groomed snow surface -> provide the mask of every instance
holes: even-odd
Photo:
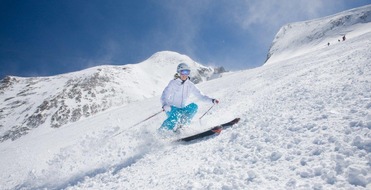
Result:
[[[210,107],[212,103],[195,101],[199,104],[199,111],[191,125],[178,136],[182,136],[204,130],[214,125],[228,121],[236,117],[242,118],[239,124],[222,132],[219,136],[192,143],[181,144],[171,143],[171,139],[158,135],[156,131],[165,118],[165,114],[161,114],[139,125],[132,127],[136,123],[161,110],[159,96],[108,110],[100,114],[57,129],[47,128],[38,128],[16,141],[6,141],[0,144],[0,189],[180,189],[371,189],[371,34],[369,25],[349,33],[346,41],[323,47],[289,59],[270,63],[255,69],[231,73],[218,79],[202,83],[198,86],[205,94],[219,99],[220,103],[199,121],[198,118]]]

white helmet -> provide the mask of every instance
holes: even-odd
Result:
[[[190,67],[185,63],[180,63],[177,67],[177,73],[179,73],[183,70],[190,70]]]

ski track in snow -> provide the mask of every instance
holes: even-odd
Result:
[[[210,111],[202,120],[201,125],[198,119],[211,105],[207,103],[199,103],[200,109],[191,125],[182,135],[194,133],[241,116],[241,121],[233,127],[224,131],[220,135],[204,140],[182,144],[170,143],[171,139],[161,139],[155,132],[165,118],[164,113],[136,127],[131,126],[160,109],[159,96],[122,107],[111,109],[95,116],[47,133],[34,132],[14,142],[5,142],[0,145],[0,153],[2,154],[0,178],[2,189],[195,189],[371,189],[371,59],[371,32],[353,38],[349,37],[346,41],[286,60],[249,70],[232,73],[221,78],[200,84],[199,87],[207,94],[220,99],[221,103]]]

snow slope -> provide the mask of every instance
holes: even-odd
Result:
[[[371,181],[371,23],[354,25],[346,41],[308,51],[304,48],[300,56],[276,59],[272,56],[268,64],[255,69],[232,73],[221,78],[199,84],[198,87],[206,94],[219,99],[221,103],[214,107],[199,123],[198,118],[212,105],[207,102],[199,102],[199,111],[191,125],[180,136],[196,132],[237,117],[243,118],[239,124],[230,129],[223,131],[221,135],[206,140],[188,144],[173,144],[157,135],[156,130],[165,118],[164,113],[135,127],[133,125],[160,110],[159,95],[123,106],[109,109],[92,117],[69,124],[62,128],[37,128],[19,140],[0,143],[0,179],[1,189],[190,189],[371,189]]]
[[[329,44],[332,45],[336,44],[342,41],[342,37],[351,38],[355,36],[361,35],[359,32],[363,33],[368,31],[367,29],[368,25],[364,24],[371,22],[371,5],[353,9],[323,18],[303,22],[291,23],[282,27],[276,35],[267,56],[268,63],[267,64],[283,60],[321,49]],[[359,27],[366,27],[366,30],[359,30]]]

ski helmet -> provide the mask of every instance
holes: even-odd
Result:
[[[180,63],[177,67],[177,73],[179,73],[183,70],[190,70],[190,67],[185,63]]]

